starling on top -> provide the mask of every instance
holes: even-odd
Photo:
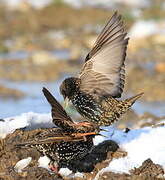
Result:
[[[141,93],[124,101],[120,101],[116,99],[121,97],[123,91],[125,80],[125,65],[126,51],[129,38],[126,38],[126,34],[125,32],[121,15],[118,15],[116,11],[111,18],[107,23],[98,37],[92,49],[86,57],[85,62],[78,77],[72,77],[65,79],[62,83],[60,87],[60,91],[66,101],[70,100],[76,108],[79,113],[89,121],[101,126],[101,125],[106,126],[111,125],[115,121],[119,119],[121,115],[125,113],[143,93]]]
[[[84,125],[77,124],[73,122],[71,118],[70,118],[62,107],[46,88],[43,88],[43,92],[49,103],[51,104],[52,108],[52,116],[54,124],[59,128],[40,129],[36,134],[34,139],[28,139],[27,142],[24,142],[16,145],[16,147],[26,147],[35,148],[41,153],[48,156],[51,159],[50,166],[53,171],[58,172],[59,168],[63,166],[65,163],[65,167],[70,166],[70,162],[72,161],[79,160],[85,156],[91,149],[93,146],[93,137],[97,134],[96,130],[97,128],[96,126],[92,124]]]

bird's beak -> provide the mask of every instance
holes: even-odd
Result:
[[[69,98],[67,96],[64,101],[64,108],[67,108],[69,103]]]

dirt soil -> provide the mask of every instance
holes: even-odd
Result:
[[[96,176],[99,171],[107,166],[111,162],[113,158],[118,158],[123,157],[128,154],[119,148],[115,153],[109,152],[106,160],[100,163],[96,164],[95,169],[90,173],[84,173],[84,178],[76,177],[62,177],[58,175],[50,173],[49,171],[43,168],[38,168],[38,160],[41,154],[35,150],[31,149],[29,150],[16,148],[14,145],[24,140],[25,142],[29,137],[32,138],[38,133],[39,129],[31,131],[27,131],[17,130],[13,133],[9,135],[4,139],[1,139],[0,144],[0,157],[1,161],[0,166],[0,180],[51,180],[55,179],[68,180],[92,180]],[[130,171],[130,174],[118,174],[111,172],[105,172],[99,176],[99,180],[133,180],[146,180],[150,179],[152,180],[159,179],[163,179],[164,172],[163,168],[159,165],[154,163],[148,158],[139,168],[135,168]],[[32,161],[30,163],[21,173],[17,173],[14,169],[15,164],[20,160],[28,157],[32,157]]]

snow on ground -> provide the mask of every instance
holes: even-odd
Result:
[[[3,0],[1,1],[5,3],[10,7],[15,8],[19,7],[21,3],[28,3],[34,7],[37,8],[42,8],[46,6],[47,5],[53,1],[51,0],[38,0],[40,1],[36,0],[22,0],[24,1],[20,0]]]
[[[0,121],[0,138],[5,138],[7,134],[14,132],[14,130],[21,128],[32,129],[45,127],[46,128],[50,128],[55,126],[52,122],[52,120],[50,114],[42,114],[31,112],[27,112],[29,113],[24,113],[18,116],[6,118],[4,120],[6,121]]]
[[[127,5],[133,7],[148,7],[150,5],[150,1],[148,0],[103,0],[105,1],[101,0],[89,1],[80,0],[74,1],[76,0],[64,0],[65,3],[67,3],[72,6],[78,8],[82,8],[80,7],[86,6],[99,7],[110,8],[115,7],[115,5],[119,3]]]
[[[95,179],[97,180],[99,176],[100,175],[104,172],[107,171],[111,171],[119,173],[129,173],[129,170],[133,169],[135,167],[139,167],[142,163],[146,159],[150,158],[154,163],[162,165],[165,170],[165,140],[164,142],[165,136],[165,127],[159,127],[155,128],[149,127],[145,127],[147,128],[143,128],[131,130],[127,133],[123,131],[115,129],[109,128],[110,131],[103,134],[108,136],[108,139],[111,139],[117,142],[121,148],[127,152],[129,154],[125,157],[121,158],[112,160],[109,165],[109,166],[101,170],[97,175]],[[95,143],[97,144],[97,136],[95,139]]]
[[[86,6],[99,7],[110,8],[115,7],[116,4],[121,3],[129,6],[134,7],[142,8],[150,6],[150,1],[148,0],[103,0],[88,1],[80,0],[63,0],[63,2],[68,4],[76,8],[80,8]],[[42,8],[53,2],[53,0],[23,0],[25,1],[19,0],[3,0],[2,2],[6,3],[9,7],[13,8],[17,8],[21,6],[19,5],[24,2],[30,4],[32,7],[37,8]]]
[[[39,163],[38,167],[40,167],[44,168],[49,169],[48,166],[49,162],[50,164],[50,160],[47,156],[43,156],[39,158],[38,161],[38,165]]]
[[[109,166],[100,171],[96,178],[97,179],[102,172],[109,171],[117,172],[122,173],[122,172],[129,173],[129,170],[135,167],[139,167],[145,159],[151,158],[154,163],[162,165],[165,170],[165,155],[164,157],[165,149],[165,127],[163,126],[161,127],[154,127],[156,128],[148,127],[131,130],[126,133],[124,131],[117,129],[113,127],[106,127],[107,132],[100,133],[107,137],[99,136],[94,137],[94,143],[95,145],[107,139],[110,139],[116,141],[122,149],[126,151],[128,154],[127,156],[122,158],[116,159],[110,162]],[[21,128],[32,129],[44,127],[48,128],[49,127],[54,127],[54,124],[53,124],[49,114],[39,114],[30,112],[28,113],[24,113],[19,116],[3,119],[6,121],[0,121],[0,137],[3,138],[8,134],[14,132],[15,129]],[[48,168],[46,167],[49,161],[47,158],[43,157],[39,159],[40,166]]]
[[[20,171],[21,173],[23,169],[28,166],[32,159],[33,158],[29,157],[25,159],[23,159],[21,160],[17,162],[17,163],[14,167],[14,169],[15,171],[20,173]]]

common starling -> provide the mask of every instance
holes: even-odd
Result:
[[[66,101],[70,100],[73,104],[79,113],[89,121],[94,123],[100,126],[109,126],[115,121],[119,119],[121,115],[125,113],[143,93],[137,95],[128,99],[122,101],[115,99],[121,97],[123,91],[125,80],[125,63],[126,51],[129,38],[126,38],[126,34],[124,29],[123,22],[121,16],[116,11],[111,18],[107,23],[98,37],[92,49],[86,57],[85,62],[78,77],[72,77],[65,79],[62,83],[60,87],[60,91]]]
[[[77,124],[73,122],[71,118],[70,118],[62,107],[46,88],[43,88],[43,92],[49,103],[51,104],[52,108],[52,116],[54,124],[59,128],[56,128],[40,129],[35,136],[35,138],[31,139],[30,139],[26,142],[16,144],[16,147],[26,147],[35,148],[41,153],[47,156],[51,159],[50,166],[50,168],[56,172],[58,172],[58,169],[64,164],[66,165],[64,166],[69,166],[69,162],[71,161],[78,160],[82,158],[90,151],[93,146],[93,137],[97,134],[95,128],[96,126],[92,124],[84,125]]]
[[[93,144],[92,136],[88,136],[86,141],[75,139],[66,139],[69,137],[63,136],[63,131],[59,128],[52,128],[50,129],[43,129],[31,130],[30,134],[31,134],[32,137],[28,136],[29,137],[27,142],[21,143],[16,145],[17,148],[34,148],[38,150],[41,154],[48,156],[51,160],[49,164],[49,168],[55,172],[58,173],[59,169],[67,167],[75,173],[76,172],[91,172],[94,168],[97,163],[101,162],[107,158],[107,153],[111,151],[111,152],[115,152],[119,147],[117,143],[111,140],[107,140],[95,146]],[[53,137],[54,141],[51,141],[51,137],[53,133]],[[35,140],[34,138],[35,135]]]
[[[85,155],[87,155],[92,148],[93,146],[93,135],[86,136],[86,140],[76,138],[72,138],[63,133],[60,128],[52,128],[50,129],[41,129],[41,131],[36,135],[35,139],[31,139],[26,142],[21,143],[17,144],[16,145],[17,148],[34,148],[38,151],[43,155],[45,155],[50,158],[49,168],[56,173],[58,173],[59,169],[62,167],[71,167],[70,162],[74,163],[74,161],[82,159]]]

